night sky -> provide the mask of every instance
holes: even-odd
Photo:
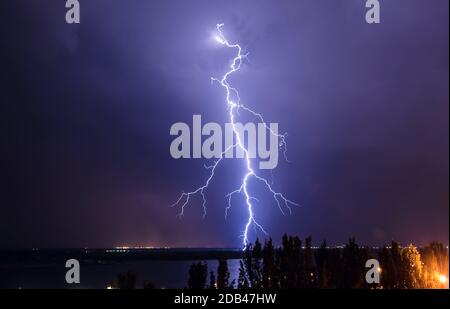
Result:
[[[236,197],[228,221],[224,219],[225,193],[236,188],[243,173],[242,162],[226,161],[208,192],[208,216],[202,220],[201,199],[194,199],[181,220],[177,216],[179,209],[169,208],[180,192],[200,185],[207,175],[203,160],[173,160],[169,152],[171,124],[181,121],[191,123],[193,114],[201,114],[204,121],[227,122],[223,88],[210,84],[210,77],[222,75],[232,54],[212,39],[216,23],[225,23],[224,31],[231,41],[240,42],[250,54],[242,70],[233,79],[244,103],[264,113],[269,121],[279,123],[280,130],[288,133],[289,163],[281,161],[273,175],[274,187],[301,205],[293,210],[292,216],[283,216],[261,186],[251,185],[259,200],[254,207],[258,219],[277,242],[285,231],[303,237],[312,235],[316,244],[326,237],[330,244],[341,244],[353,235],[363,244],[381,245],[394,240],[419,244],[434,240],[448,243],[449,235],[449,21],[449,0],[409,0],[381,1],[381,25],[370,25],[365,22],[364,0],[180,1],[81,0],[81,24],[66,25],[64,1],[2,0],[0,4],[1,37],[0,100],[2,142],[0,149],[0,247],[101,247],[127,245],[139,246],[238,247],[246,216],[243,199]]]

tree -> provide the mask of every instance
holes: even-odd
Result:
[[[144,282],[143,289],[156,289],[156,286],[151,282]]]
[[[313,257],[312,241],[312,237],[307,237],[305,240],[304,264],[303,279],[304,277],[304,287],[307,288],[314,288],[316,283],[314,266]]]
[[[365,281],[364,275],[365,273],[365,260],[361,256],[361,252],[359,246],[356,242],[355,238],[350,238],[348,243],[345,246],[343,250],[342,262],[344,267],[343,280],[343,288],[350,289],[361,288]]]
[[[248,281],[246,272],[244,264],[242,260],[240,260],[239,274],[238,281],[238,289],[248,289],[249,287],[249,281]]]
[[[329,286],[331,288],[343,288],[344,284],[343,282],[343,278],[345,274],[344,267],[342,261],[342,253],[340,248],[334,247],[336,248],[332,248],[330,253],[329,260],[330,281]]]
[[[331,277],[329,270],[329,249],[325,240],[324,239],[320,247],[317,252],[316,256],[317,274],[317,286],[322,289],[325,289],[330,287],[330,283]]]
[[[206,285],[207,273],[208,275],[207,263],[205,262],[200,262],[196,263],[193,263],[190,267],[189,271],[188,288],[193,289],[204,289]]]
[[[392,277],[393,279],[391,288],[396,289],[404,289],[405,287],[405,269],[403,266],[403,262],[401,250],[399,243],[392,241],[391,244],[391,251],[390,249],[392,259],[394,266],[394,268],[390,271],[393,271]],[[387,274],[383,274],[384,277]]]
[[[219,258],[219,263],[217,273],[217,288],[220,289],[226,289],[230,287],[229,281],[230,273],[229,274],[227,260],[223,258],[221,258],[220,260]]]
[[[252,280],[251,285],[254,288],[261,288],[262,286],[262,269],[261,265],[262,255],[262,248],[261,244],[258,239],[256,239],[255,244],[252,251],[252,264],[253,276]]]
[[[380,281],[381,279],[381,286],[386,289],[391,289],[399,287],[398,286],[397,271],[397,266],[394,261],[391,250],[389,250],[385,245],[379,254],[380,266],[382,271]]]
[[[243,260],[243,264],[245,267],[245,272],[247,280],[249,287],[250,287],[254,288],[253,283],[255,279],[255,273],[253,267],[253,248],[251,244],[250,244],[246,246],[244,253]]]
[[[295,269],[299,266],[294,264],[300,261],[294,261],[292,257],[293,247],[293,238],[288,236],[284,233],[282,240],[282,247],[279,253],[280,257],[279,259],[280,279],[280,288],[294,288],[294,276],[296,276]]]
[[[305,287],[305,268],[304,270],[305,264],[304,253],[302,247],[302,242],[298,236],[290,237],[289,240],[290,251],[288,255],[289,262],[288,263],[288,286],[292,288],[300,288]]]
[[[448,258],[448,251],[442,243],[433,242],[423,248],[422,252],[423,270],[423,280],[424,288],[445,288],[446,284],[440,281],[441,276],[445,276],[448,277],[449,269]]]
[[[119,274],[117,277],[116,281],[113,285],[114,288],[119,289],[135,289],[136,281],[136,274],[130,271],[127,271],[129,272]]]
[[[212,270],[210,273],[210,279],[209,288],[212,289],[216,289],[217,287],[217,285],[214,273]]]
[[[281,248],[275,248],[271,239],[265,241],[263,248],[257,240],[254,246],[248,245],[240,262],[239,275],[237,285],[238,289],[259,288],[328,288],[351,289],[379,288],[394,289],[427,288],[439,288],[446,287],[446,277],[448,277],[448,250],[442,244],[432,243],[420,250],[411,245],[402,249],[399,244],[393,241],[390,247],[386,246],[377,251],[371,250],[366,246],[359,246],[354,238],[350,238],[348,242],[343,248],[339,247],[329,248],[325,240],[317,251],[313,249],[311,237],[306,238],[304,248],[299,237],[293,237],[285,234],[282,239],[282,244]],[[379,258],[381,270],[381,285],[367,283],[365,279],[367,260],[375,257]],[[227,278],[228,267],[219,267],[218,273],[226,274],[221,276]]]
[[[275,263],[275,251],[271,237],[269,240],[265,242],[262,255],[263,255],[262,268],[262,288],[278,288],[277,283],[278,279],[276,266]]]
[[[416,247],[411,244],[407,247],[403,248],[402,253],[403,266],[405,270],[406,277],[405,278],[405,287],[408,289],[417,289],[422,287],[422,266],[421,256]]]

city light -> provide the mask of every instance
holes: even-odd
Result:
[[[440,283],[445,284],[448,282],[448,279],[445,275],[441,274],[440,273],[439,278]]]

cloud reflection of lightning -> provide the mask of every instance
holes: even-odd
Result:
[[[215,161],[211,166],[204,166],[211,171],[204,185],[190,192],[182,192],[177,201],[172,206],[181,206],[181,210],[178,216],[183,216],[185,208],[189,203],[190,199],[193,195],[200,194],[202,198],[203,216],[205,217],[207,212],[206,203],[204,192],[208,187],[214,177],[216,169],[224,157],[225,153],[238,147],[244,152],[244,157],[246,161],[246,173],[239,188],[227,194],[228,203],[224,213],[226,218],[232,205],[231,200],[234,195],[239,193],[244,195],[248,212],[248,218],[242,235],[244,248],[249,244],[248,234],[250,226],[254,226],[267,235],[267,233],[261,225],[256,221],[253,209],[252,200],[258,200],[250,194],[248,190],[248,183],[251,178],[261,181],[273,196],[282,214],[285,215],[285,209],[292,213],[291,205],[297,205],[282,194],[274,190],[267,179],[258,175],[252,167],[248,150],[244,145],[240,135],[235,126],[235,113],[239,115],[239,110],[241,109],[255,116],[265,127],[270,133],[277,136],[280,140],[279,146],[283,149],[283,155],[287,161],[286,151],[287,153],[286,134],[281,135],[273,132],[264,120],[263,116],[242,104],[240,100],[239,92],[229,84],[228,77],[240,69],[243,59],[248,55],[242,53],[242,48],[237,44],[230,44],[224,35],[222,31],[223,24],[218,24],[217,29],[218,35],[215,37],[218,42],[228,48],[236,49],[237,53],[231,63],[229,69],[221,79],[211,78],[211,82],[217,82],[225,89],[230,121],[237,143],[230,147],[223,152],[220,158]],[[236,98],[233,101],[232,97]]]

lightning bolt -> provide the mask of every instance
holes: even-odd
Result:
[[[279,147],[283,149],[284,158],[289,162],[287,158],[287,145],[286,140],[287,134],[279,134],[274,132],[267,124],[262,115],[242,104],[238,90],[230,85],[228,78],[234,73],[240,70],[243,60],[249,55],[244,53],[239,44],[231,44],[226,38],[222,30],[224,24],[216,24],[217,35],[215,38],[217,42],[228,48],[236,50],[236,55],[232,60],[228,70],[221,79],[215,78],[211,78],[211,82],[215,82],[225,89],[226,95],[226,99],[230,122],[237,142],[223,151],[220,157],[209,166],[204,167],[210,171],[209,176],[206,180],[203,185],[190,192],[182,192],[176,202],[170,207],[180,206],[181,210],[178,216],[183,217],[185,209],[188,205],[192,196],[199,194],[202,198],[203,218],[207,213],[205,192],[215,175],[216,169],[219,165],[228,151],[238,147],[244,152],[244,157],[246,165],[246,172],[239,188],[227,194],[226,197],[228,201],[225,211],[225,220],[232,205],[232,197],[237,194],[243,194],[248,213],[248,219],[242,234],[244,250],[248,246],[249,242],[248,235],[251,225],[266,235],[268,234],[261,224],[258,223],[254,214],[252,201],[259,201],[251,195],[248,189],[248,184],[251,179],[255,179],[265,185],[265,186],[272,195],[280,211],[284,216],[286,209],[291,215],[292,211],[291,205],[299,206],[298,204],[288,199],[281,193],[274,190],[271,183],[265,178],[257,174],[252,166],[248,149],[245,147],[240,135],[235,126],[236,122],[235,119],[241,109],[257,118],[271,134],[276,136],[280,139]]]

